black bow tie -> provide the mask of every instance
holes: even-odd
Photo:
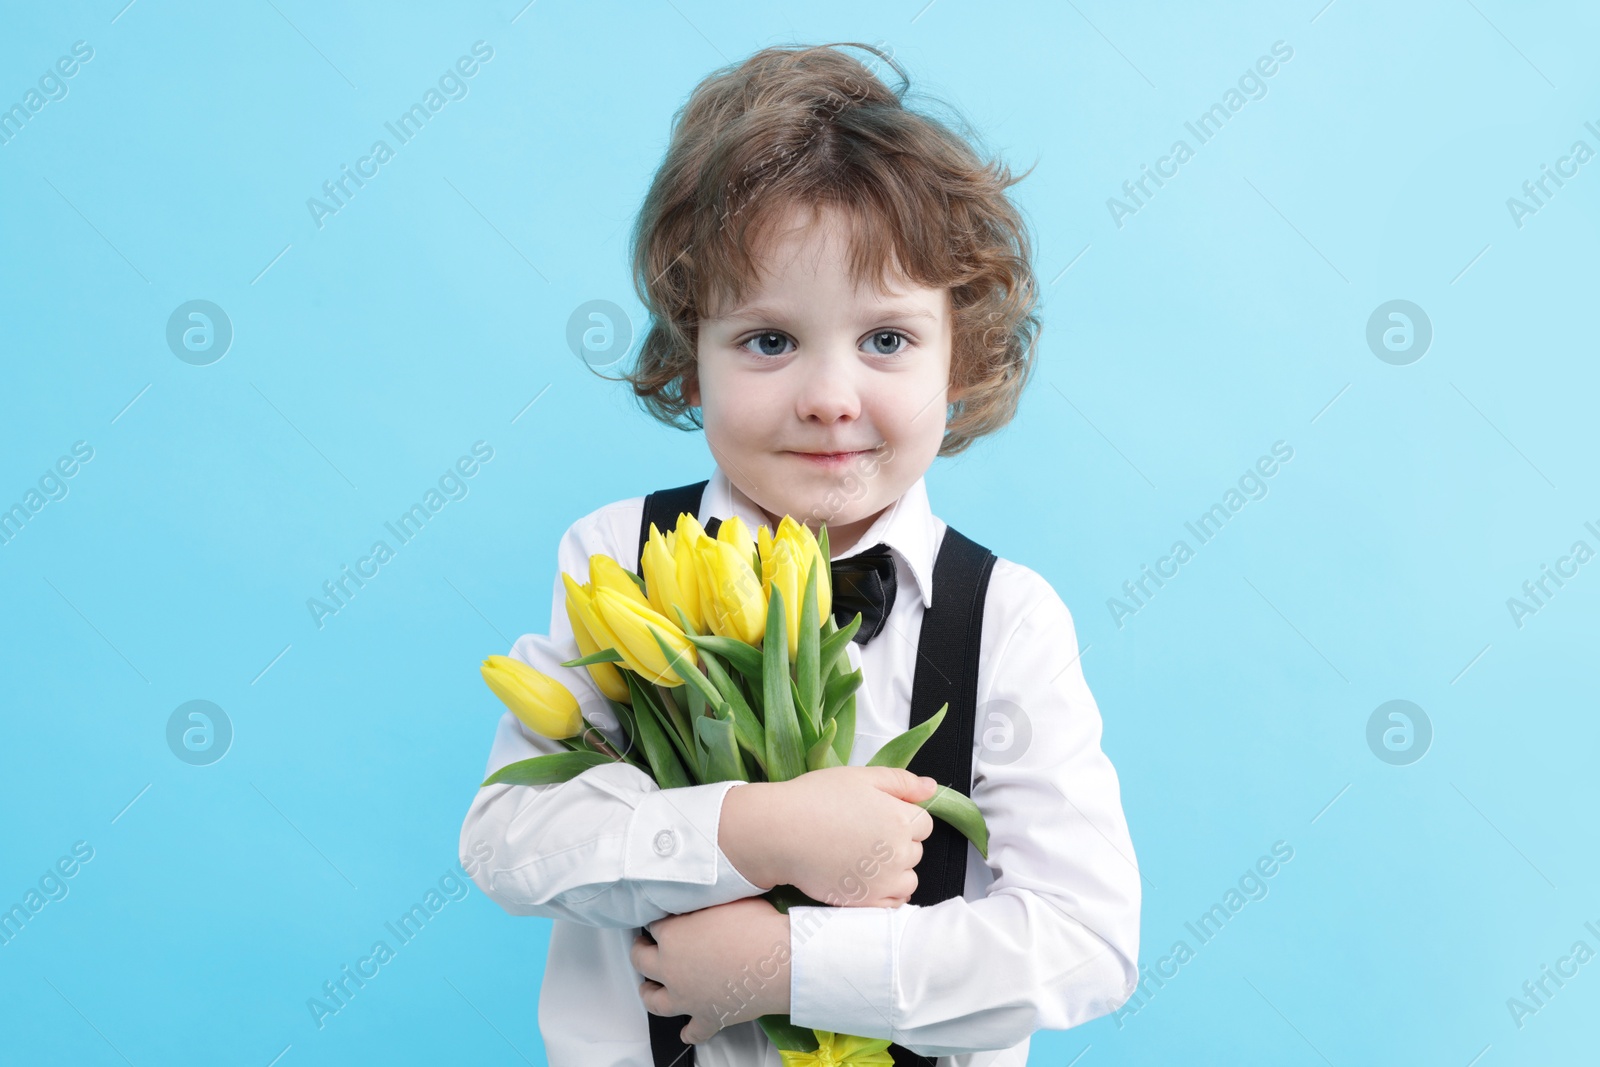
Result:
[[[896,596],[896,567],[886,544],[880,543],[862,553],[831,561],[830,568],[832,583],[832,608],[835,620],[841,627],[849,623],[859,611],[863,615],[861,627],[852,639],[863,646],[880,633],[885,625]]]
[[[848,624],[858,612],[862,615],[862,623],[852,640],[863,646],[881,632],[885,625],[896,596],[897,582],[894,561],[886,544],[880,543],[855,555],[831,561],[832,610],[836,623],[841,627]],[[713,517],[703,526],[708,536],[715,537],[721,523],[721,518]]]

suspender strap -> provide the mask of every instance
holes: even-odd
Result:
[[[679,513],[686,512],[698,516],[707,479],[700,482],[653,492],[646,496],[641,520],[636,573],[642,573],[642,557],[649,538],[650,527],[653,522],[662,535],[676,526]],[[654,1067],[694,1067],[696,1060],[694,1047],[682,1041],[680,1033],[691,1020],[691,1015],[661,1016],[646,1012]]]
[[[939,727],[911,760],[907,769],[966,795],[970,795],[984,604],[995,555],[947,525],[935,564],[933,582],[936,595],[921,624],[908,726],[913,727],[931,718],[946,701],[949,706]],[[936,818],[931,835],[923,843],[923,856],[915,868],[918,882],[909,903],[923,906],[963,895],[969,843],[953,826]],[[897,1067],[936,1067],[936,1058],[921,1056],[894,1042],[888,1048]]]
[[[907,765],[912,774],[926,775],[962,794],[970,796],[983,611],[989,580],[996,557],[990,551],[948,526],[934,568],[933,584],[936,594],[932,607],[925,612],[921,626],[911,702],[909,728],[927,721],[948,701],[948,709],[940,726]],[[923,856],[916,868],[919,882],[909,901],[917,905],[932,904],[963,893],[969,841],[950,824],[935,819],[933,833],[923,843]]]
[[[925,721],[948,701],[945,720],[907,766],[913,774],[931,776],[939,783],[970,796],[984,602],[995,555],[947,525],[934,568],[935,604],[925,612],[920,632],[909,720],[911,728]],[[923,843],[923,856],[915,868],[919,883],[909,902],[926,906],[964,893],[968,840],[948,824],[935,819],[933,832]],[[697,515],[708,480],[647,494],[641,520],[639,547],[640,571],[651,522],[664,533],[674,527],[681,511]],[[664,1017],[647,1012],[654,1067],[694,1067],[695,1051],[678,1036],[691,1016]],[[888,1047],[897,1067],[936,1067],[936,1059],[912,1053],[896,1043]],[[707,533],[715,537],[716,526],[706,525]]]

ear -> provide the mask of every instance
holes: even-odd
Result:
[[[682,390],[685,400],[692,406],[697,407],[701,406],[701,402],[698,379],[692,371],[686,375]]]

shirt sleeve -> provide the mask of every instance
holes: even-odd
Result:
[[[997,635],[999,649],[981,661],[972,794],[989,827],[988,865],[995,877],[981,899],[950,898],[933,905],[874,908],[791,908],[791,1020],[796,1024],[892,1040],[921,1055],[936,1056],[1013,1047],[1039,1029],[1067,1029],[1114,1011],[1130,997],[1137,983],[1141,881],[1121,805],[1117,773],[1100,747],[1102,720],[1083,677],[1071,615],[1049,584],[1034,571],[999,560],[985,608],[984,636]],[[968,867],[985,861],[969,843]],[[993,746],[978,743],[990,729]]]
[[[592,926],[628,927],[766,892],[743,877],[718,846],[721,804],[734,781],[662,790],[646,772],[623,762],[592,767],[567,782],[538,786],[498,784],[480,788],[470,806],[459,837],[461,864],[485,894],[511,913],[561,919]],[[563,682],[577,698],[586,718],[603,726],[614,722],[607,702],[586,669],[559,666],[579,654],[565,610],[565,587],[557,574],[549,635],[531,634],[518,638],[509,655]],[[610,542],[606,508],[569,528],[558,551],[560,569],[586,582],[590,552],[605,552],[629,565]],[[500,718],[484,777],[512,762],[569,749],[530,731],[508,710]]]

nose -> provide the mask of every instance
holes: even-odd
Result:
[[[795,414],[803,421],[816,421],[826,424],[859,418],[861,406],[860,388],[856,378],[858,368],[856,356],[848,341],[815,347],[805,354],[811,358],[795,360],[792,365],[797,375],[795,398]]]

